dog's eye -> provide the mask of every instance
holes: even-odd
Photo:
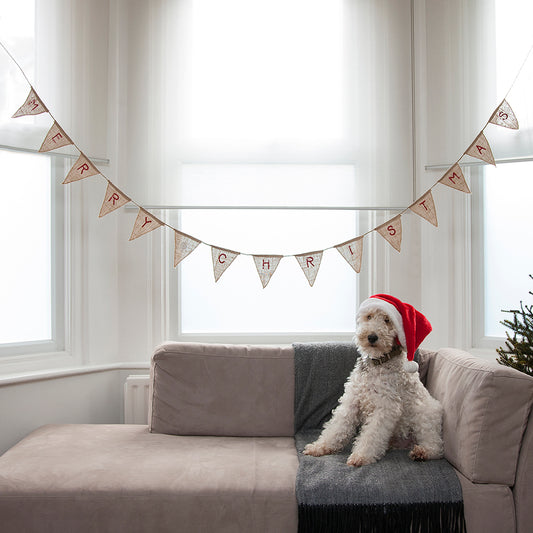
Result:
[[[368,319],[366,320],[371,320],[372,319],[372,315],[370,314],[368,314],[366,318]]]
[[[384,318],[385,323],[390,323],[390,319],[388,318]]]

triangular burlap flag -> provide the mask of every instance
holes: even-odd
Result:
[[[115,210],[121,207],[131,201],[130,198],[125,195],[109,181],[108,184],[103,202],[100,210],[99,217],[102,217]]]
[[[468,149],[465,153],[466,154],[471,156],[482,160],[492,165],[496,165],[489,143],[484,134],[480,132],[480,134]]]
[[[254,261],[263,287],[264,289],[266,287],[279,264],[283,256],[279,255],[275,255],[273,256],[253,256]]]
[[[429,190],[427,193],[422,196],[413,204],[409,206],[410,210],[430,222],[435,226],[440,225],[437,221],[437,211],[435,208],[435,203],[433,200],[433,196]]]
[[[16,118],[21,116],[32,115],[36,115],[47,112],[49,111],[47,109],[40,99],[32,87],[26,100],[22,106],[16,111],[12,118]]]
[[[139,211],[129,240],[131,241],[152,231],[163,225],[163,223],[146,211],[139,207]]]
[[[67,175],[62,184],[67,184],[73,182],[78,181],[87,177],[93,176],[99,174],[99,172],[86,156],[82,153]]]
[[[490,120],[490,123],[512,129],[519,129],[518,121],[512,109],[506,100],[503,101],[497,110],[495,111]]]
[[[229,250],[212,247],[212,256],[215,281],[216,283],[227,269],[239,254],[238,252],[234,252]]]
[[[185,258],[196,249],[196,247],[202,242],[176,230],[175,230],[175,240],[174,263],[174,268]]]
[[[358,237],[358,238],[351,240],[336,246],[335,247],[341,254],[355,271],[355,272],[359,273],[361,268],[361,264],[363,251],[363,237]]]
[[[315,252],[311,252],[306,254],[302,254],[295,256],[307,279],[311,287],[313,286],[317,276],[318,271],[320,267],[323,251],[319,251]]]
[[[55,121],[47,134],[38,152],[45,152],[53,150],[68,145],[73,144],[70,139]]]
[[[471,192],[466,182],[463,174],[459,164],[455,164],[439,181],[441,183],[462,192],[469,193]]]
[[[398,215],[384,224],[376,228],[376,231],[384,238],[399,252],[401,251],[402,231],[401,219],[401,215]]]

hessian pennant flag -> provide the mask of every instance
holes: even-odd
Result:
[[[306,254],[302,254],[295,256],[311,287],[313,286],[322,260],[323,251],[318,251],[316,252],[311,252]]]
[[[109,181],[108,184],[103,202],[100,210],[99,217],[102,217],[115,210],[121,207],[131,201],[129,197],[124,194]]]
[[[131,241],[152,231],[163,225],[163,223],[146,211],[139,207],[139,211],[129,240]]]
[[[401,219],[401,215],[397,215],[397,216],[380,226],[376,228],[376,231],[385,239],[399,252],[401,251],[402,231]]]
[[[54,123],[48,132],[38,152],[45,152],[49,151],[65,146],[73,144],[70,139],[56,122]]]
[[[258,274],[263,287],[264,288],[267,286],[271,278],[278,266],[283,256],[279,255],[261,256],[254,256],[253,257]]]
[[[194,238],[178,231],[174,229],[175,235],[174,268],[185,258],[197,248],[201,241]]]
[[[62,184],[67,184],[73,182],[78,181],[87,177],[93,176],[99,174],[99,172],[96,168],[85,155],[81,153],[78,159],[69,172]]]
[[[420,198],[409,207],[409,209],[418,215],[427,220],[432,224],[437,227],[438,225],[436,210],[431,190],[429,190]]]
[[[468,149],[465,153],[466,154],[478,159],[480,159],[492,165],[496,165],[489,143],[484,134],[485,133],[480,133],[480,134]]]
[[[519,129],[518,121],[511,107],[508,102],[504,99],[501,104],[491,117],[490,123],[512,129]]]
[[[338,245],[334,246],[356,272],[359,273],[361,268],[361,264],[363,251],[363,237],[359,237],[357,238]]]
[[[26,100],[22,106],[16,111],[12,118],[16,118],[21,116],[32,115],[37,115],[43,113],[48,112],[47,108],[42,102],[33,88],[31,88],[28,96]]]
[[[234,252],[230,250],[218,248],[211,246],[212,254],[213,266],[214,272],[215,282],[217,282],[223,274],[239,254],[238,252]]]
[[[466,182],[460,166],[456,163],[452,168],[448,170],[446,174],[438,181],[445,185],[465,193],[471,193],[471,192]]]

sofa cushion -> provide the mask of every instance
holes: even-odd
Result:
[[[442,403],[444,408],[443,430],[445,458],[470,481],[477,483],[490,483],[510,486],[514,484],[520,448],[533,400],[533,378],[508,367],[486,361],[459,350],[446,348],[435,353],[428,370],[427,385],[429,392]]]
[[[152,358],[151,375],[151,396],[149,422],[151,432],[184,435],[241,436],[294,436],[294,352],[292,347],[253,346],[170,342],[157,348]]]
[[[293,438],[183,437],[149,433],[146,425],[76,425],[45,426],[32,433],[0,458],[0,512],[2,533],[53,533],[71,531],[86,533],[205,531],[230,532],[240,531],[261,532],[292,532],[297,530],[297,507],[295,495],[295,479],[298,463]]]

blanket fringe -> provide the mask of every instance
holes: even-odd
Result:
[[[366,505],[351,506],[347,505],[298,505],[298,533],[305,533],[439,533],[466,533],[463,502],[459,502],[398,504]]]

